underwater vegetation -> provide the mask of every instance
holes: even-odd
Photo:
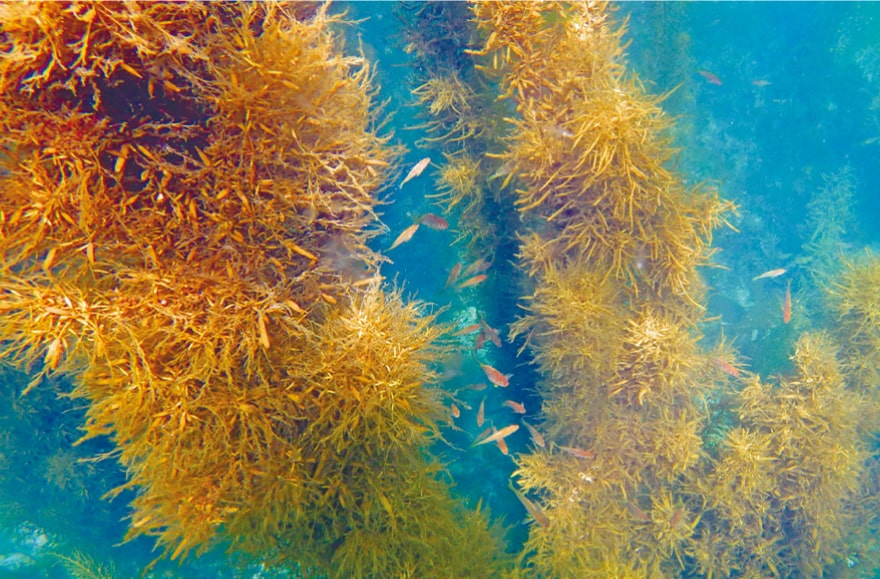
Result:
[[[56,555],[66,571],[75,579],[113,579],[117,577],[116,572],[112,565],[105,565],[98,562],[88,555],[80,551],[76,551],[69,556],[63,555]]]
[[[526,545],[528,568],[540,577],[811,576],[848,569],[849,548],[870,542],[859,507],[873,493],[867,481],[871,420],[860,421],[865,388],[846,377],[847,355],[837,358],[840,347],[827,333],[805,332],[797,339],[792,356],[793,373],[770,387],[738,367],[735,350],[723,344],[708,352],[698,341],[704,291],[697,267],[710,264],[712,233],[735,208],[706,186],[687,189],[668,167],[673,151],[668,141],[669,120],[623,64],[620,26],[612,23],[607,6],[596,4],[532,4],[495,2],[475,4],[474,13],[485,44],[475,53],[501,82],[501,93],[518,112],[499,158],[511,170],[504,183],[513,189],[522,220],[519,266],[531,277],[532,293],[524,297],[525,315],[511,327],[514,336],[521,336],[542,376],[543,430],[548,436],[548,448],[518,456],[517,480],[542,508]],[[863,332],[874,324],[861,311],[851,313]],[[851,289],[859,276],[844,275],[840,285]],[[718,447],[710,449],[705,434],[723,437]],[[837,234],[828,216],[821,226],[832,236]],[[854,327],[840,331],[846,340],[859,335]],[[791,318],[791,299],[786,293],[785,324]],[[722,402],[729,407],[721,424],[717,410]],[[850,295],[832,287],[831,296]]]
[[[686,191],[664,167],[672,153],[663,134],[668,125],[655,99],[646,96],[620,63],[620,30],[610,28],[605,7],[581,5],[488,3],[475,7],[478,24],[487,39],[481,55],[492,68],[502,70],[504,94],[515,102],[519,114],[500,159],[512,168],[509,177],[524,224],[519,263],[533,281],[533,293],[525,299],[526,316],[513,326],[514,335],[523,335],[542,374],[544,429],[555,445],[518,459],[520,485],[540,498],[550,524],[533,527],[526,549],[535,550],[529,561],[539,576],[671,576],[682,570],[685,544],[701,519],[678,482],[696,469],[702,458],[700,431],[705,423],[700,404],[712,382],[711,372],[700,353],[691,327],[700,316],[701,285],[695,267],[709,262],[711,233],[733,207],[711,191]]]
[[[458,507],[423,450],[435,432],[439,404],[429,387],[435,376],[429,368],[441,327],[424,308],[378,286],[378,257],[365,244],[376,232],[376,198],[399,152],[379,131],[369,62],[343,53],[334,27],[341,19],[311,4],[9,3],[2,5],[0,235],[0,331],[4,361],[32,370],[34,379],[22,395],[54,375],[69,374],[77,380],[72,395],[88,404],[83,439],[110,437],[128,481],[111,494],[135,488],[128,536],[151,535],[173,559],[224,542],[274,563],[295,562],[311,572],[343,577],[410,573],[421,576],[491,575],[498,551],[483,514]]]
[[[438,160],[436,191],[428,195],[457,226],[456,242],[465,246],[464,260],[487,258],[499,267],[511,251],[503,247],[514,234],[512,199],[499,191],[499,180],[489,177],[499,170],[496,162],[485,154],[498,144],[506,129],[503,120],[507,107],[495,97],[494,81],[479,72],[469,51],[472,33],[470,9],[466,3],[450,2],[428,2],[424,3],[404,3],[397,11],[402,24],[403,50],[413,56],[412,101],[419,122],[407,128],[423,135],[415,144],[419,147],[430,147],[442,153],[442,161]]]
[[[42,480],[59,492],[88,494],[92,464],[80,461],[95,440],[107,440],[126,478],[107,495],[131,497],[127,539],[151,537],[165,558],[182,561],[223,546],[235,560],[315,577],[669,577],[868,576],[877,569],[880,336],[880,259],[872,252],[844,259],[854,182],[845,170],[828,177],[808,208],[805,256],[750,279],[780,285],[779,340],[760,368],[740,354],[735,339],[702,335],[710,322],[703,268],[714,267],[716,232],[733,229],[738,207],[709,184],[691,185],[675,168],[674,123],[627,65],[623,24],[607,3],[405,3],[394,8],[413,70],[409,79],[418,161],[403,180],[398,172],[405,151],[388,128],[371,61],[343,45],[342,30],[355,25],[323,3],[24,2],[0,6],[0,357],[29,374],[30,384],[2,398],[33,413],[41,396],[69,396],[86,409],[80,440],[40,456]],[[421,211],[385,250],[401,261],[427,228],[451,231],[453,259],[438,308],[383,282],[387,257],[375,250],[382,199],[425,185],[425,199],[443,216]],[[496,480],[477,458],[492,452],[509,462],[497,491],[522,506],[530,520],[524,544],[508,540],[481,502],[465,500],[449,481],[460,474]],[[57,557],[72,576],[113,576],[113,567],[77,550]],[[444,462],[453,453],[474,459],[470,467]],[[825,314],[804,315],[807,303]]]
[[[803,333],[797,341],[793,356],[794,374],[780,379],[776,384],[763,383],[756,375],[749,378],[738,395],[740,424],[728,433],[725,450],[707,475],[693,483],[707,506],[691,553],[703,573],[718,567],[734,570],[745,575],[819,576],[843,564],[841,556],[853,542],[850,533],[861,524],[858,506],[863,499],[858,485],[867,457],[867,439],[860,434],[862,398],[844,382],[834,342],[824,333]]]
[[[847,382],[862,398],[861,408],[863,422],[873,433],[876,424],[879,399],[877,385],[880,378],[880,298],[877,291],[877,284],[880,280],[880,257],[871,251],[844,262],[842,270],[836,278],[827,282],[825,287],[826,301],[837,322],[832,333],[840,345],[839,356]]]

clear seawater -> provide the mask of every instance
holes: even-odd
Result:
[[[710,315],[720,316],[720,322],[701,328],[709,344],[723,333],[749,361],[751,370],[762,373],[780,372],[792,339],[777,314],[785,282],[753,285],[752,278],[764,271],[785,266],[795,273],[795,290],[805,297],[792,315],[820,319],[823,312],[808,310],[815,302],[806,298],[808,277],[797,273],[818,219],[811,209],[834,187],[849,207],[837,207],[846,224],[839,248],[841,257],[880,247],[880,3],[809,2],[631,3],[619,4],[617,18],[629,17],[629,65],[652,94],[671,93],[662,105],[676,120],[677,169],[686,183],[710,182],[740,209],[730,222],[735,228],[715,232],[716,260],[724,269],[706,269]],[[47,559],[48,545],[80,546],[98,560],[115,563],[118,577],[137,576],[154,557],[151,540],[141,539],[117,547],[125,535],[128,493],[109,501],[100,497],[125,479],[111,461],[80,463],[75,459],[111,450],[99,440],[71,450],[84,410],[74,402],[42,396],[37,389],[23,401],[4,388],[1,408],[0,464],[6,472],[0,492],[0,577],[58,577],[59,568]],[[416,147],[420,132],[407,129],[414,123],[411,62],[398,35],[398,4],[387,2],[335,3],[335,10],[347,10],[352,24],[345,30],[350,51],[361,42],[365,55],[375,63],[381,100],[389,99],[394,141],[410,149],[401,164],[405,169],[427,155],[440,160],[439,152]],[[396,249],[382,273],[415,297],[447,308],[446,320],[473,306],[493,325],[504,332],[520,311],[515,290],[496,279],[491,296],[472,291],[474,302],[440,291],[451,267],[460,259],[451,232],[422,229],[414,240]],[[492,446],[469,449],[467,439],[449,434],[454,446],[434,449],[447,466],[461,499],[471,506],[480,500],[511,526],[510,543],[520,545],[527,533],[524,511],[506,486],[515,463]],[[389,232],[374,241],[381,251],[418,215],[439,210],[426,196],[435,192],[431,169],[401,190],[393,183],[383,193],[382,219]],[[506,412],[499,404],[505,398],[522,401],[535,412],[540,404],[534,371],[517,352],[519,344],[508,344],[491,354],[493,364],[514,375],[507,393],[488,392],[487,420]],[[183,564],[161,562],[151,574],[156,577],[274,577],[254,565],[245,572],[227,564],[227,555],[220,550]],[[510,439],[511,454],[528,451],[527,438],[523,433]],[[457,379],[478,383],[483,378],[475,374]],[[512,259],[516,248],[510,245],[507,258]],[[22,378],[9,374],[7,384]]]

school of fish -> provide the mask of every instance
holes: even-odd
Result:
[[[595,453],[585,448],[548,443],[537,426],[528,421],[527,401],[519,401],[500,394],[511,385],[514,375],[506,373],[489,363],[483,350],[489,345],[501,350],[504,345],[498,331],[490,325],[483,315],[479,314],[469,323],[461,324],[448,334],[468,345],[475,371],[481,373],[486,382],[473,383],[459,389],[451,395],[448,405],[449,426],[469,434],[472,449],[491,444],[504,455],[509,455],[508,438],[518,434],[522,425],[535,448],[546,449],[569,456],[571,460],[592,460]],[[462,291],[482,285],[490,280],[492,261],[484,256],[469,263],[459,261],[453,265],[439,291],[455,290],[458,300],[465,302],[473,298],[473,293]],[[423,226],[436,231],[447,231],[451,224],[443,217],[433,213],[422,213],[399,233],[386,251],[391,251],[411,241]],[[509,487],[534,522],[544,527],[550,526],[550,519],[539,506],[513,485],[512,480]],[[399,188],[421,175],[431,164],[431,157],[425,157],[412,167],[401,182]]]
[[[451,332],[450,336],[466,343],[472,339],[471,356],[492,388],[490,393],[486,393],[487,383],[475,383],[461,388],[450,397],[455,401],[449,403],[449,424],[458,430],[478,429],[479,433],[471,435],[471,449],[494,443],[502,454],[508,455],[509,451],[506,440],[524,427],[533,446],[542,449],[550,448],[577,461],[593,461],[596,453],[585,447],[548,443],[537,427],[525,419],[527,412],[526,404],[506,397],[498,404],[495,388],[509,388],[513,374],[504,373],[485,361],[485,355],[480,354],[488,342],[500,350],[504,346],[497,331],[480,314],[476,321],[462,325]],[[453,289],[458,292],[481,285],[489,280],[492,260],[480,258],[467,265],[460,260],[449,270],[440,292]],[[433,213],[424,213],[398,235],[387,251],[392,250],[412,240],[422,225],[437,231],[449,230],[449,223],[445,218]],[[509,487],[534,522],[543,527],[550,527],[551,521],[541,507],[516,488],[511,479]],[[709,358],[716,368],[731,378],[742,378],[741,365],[720,355]],[[411,168],[399,185],[399,189],[422,174],[431,163],[431,157],[424,157]],[[786,325],[792,320],[791,280],[786,285],[782,306],[782,321]],[[624,506],[636,522],[651,522],[649,516],[632,500]],[[774,268],[752,277],[753,282],[778,278],[789,272],[786,268]],[[720,77],[705,68],[695,71],[708,84],[721,87],[723,83]],[[487,400],[496,400],[490,413],[492,417],[498,417],[500,411],[508,413],[501,426],[496,426],[494,418],[487,419]],[[505,186],[512,176],[512,172],[506,164],[490,179],[505,177]],[[683,509],[678,509],[668,523],[675,528],[683,516]],[[755,87],[761,88],[771,85],[769,80],[755,79],[750,82]],[[476,404],[473,394],[483,391],[475,412],[467,399]],[[556,127],[561,132],[567,129]],[[519,417],[518,422],[510,418]],[[488,421],[488,428],[482,429]],[[51,255],[46,261],[51,263]]]

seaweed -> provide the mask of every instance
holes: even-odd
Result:
[[[3,5],[0,15],[0,145],[4,151],[0,181],[0,333],[4,360],[34,373],[29,389],[49,387],[43,379],[68,374],[77,380],[72,395],[87,405],[82,441],[108,436],[128,480],[108,495],[135,489],[127,539],[151,535],[164,555],[176,560],[225,542],[257,559],[347,576],[488,574],[502,562],[499,537],[490,533],[486,514],[459,509],[425,449],[436,436],[439,407],[430,366],[442,327],[424,306],[381,287],[380,257],[366,246],[377,233],[377,198],[401,151],[383,133],[369,61],[345,53],[334,29],[344,18],[319,5],[294,3],[225,4],[131,3],[28,3]]]

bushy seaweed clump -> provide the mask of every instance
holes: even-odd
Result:
[[[480,54],[486,68],[502,78],[502,92],[518,110],[505,151],[498,153],[525,225],[520,251],[520,265],[533,279],[534,291],[525,301],[526,315],[514,327],[515,334],[524,336],[543,375],[544,429],[556,446],[520,458],[519,482],[542,498],[550,525],[533,527],[529,543],[537,571],[548,576],[665,576],[681,571],[687,540],[700,520],[699,511],[678,482],[702,465],[703,402],[714,382],[724,380],[698,348],[692,326],[701,316],[702,285],[695,267],[709,262],[711,234],[733,207],[711,191],[689,191],[664,167],[672,154],[666,134],[669,124],[655,98],[645,95],[636,79],[624,73],[619,36],[604,6],[510,3],[478,3],[473,10],[486,39]]]
[[[857,504],[862,501],[861,479],[868,454],[866,442],[860,431],[861,397],[845,383],[836,355],[836,346],[827,334],[806,332],[798,340],[792,358],[795,374],[770,385],[753,375],[737,396],[741,423],[728,433],[719,459],[707,476],[693,480],[693,490],[706,502],[702,522],[689,551],[702,574],[783,575],[817,576],[845,565],[845,557],[856,550],[866,513],[860,513]]]
[[[869,535],[855,531],[866,519],[855,514],[857,505],[875,494],[866,477],[866,440],[857,415],[864,389],[849,381],[851,361],[869,357],[871,338],[865,326],[867,301],[854,305],[855,290],[837,291],[841,312],[851,320],[845,335],[860,335],[862,347],[845,349],[842,370],[836,358],[837,345],[825,334],[802,334],[792,358],[796,373],[770,386],[743,371],[731,347],[723,343],[709,353],[698,346],[697,324],[703,316],[703,286],[697,267],[710,264],[712,234],[734,207],[708,188],[687,189],[667,167],[673,153],[667,137],[670,124],[659,106],[660,99],[646,95],[637,79],[626,71],[622,50],[622,28],[613,23],[605,4],[486,2],[473,7],[485,44],[475,53],[492,76],[501,78],[502,94],[517,107],[506,149],[499,154],[526,228],[521,235],[520,267],[532,277],[534,288],[524,301],[526,313],[513,329],[524,338],[539,367],[547,448],[519,458],[518,482],[539,500],[544,513],[535,519],[527,546],[531,566],[542,577],[627,577],[817,575],[824,569],[846,569],[847,546],[871,544]],[[711,424],[723,406],[723,425]]]
[[[88,401],[86,437],[110,436],[136,493],[129,536],[152,535],[171,557],[204,550],[218,537],[275,562],[293,561],[335,576],[456,575],[464,568],[484,577],[492,567],[497,542],[489,536],[481,514],[459,512],[422,454],[438,408],[427,388],[433,376],[427,366],[438,331],[421,307],[383,293],[373,279],[379,258],[367,248],[377,195],[399,151],[376,132],[370,68],[365,59],[344,54],[332,29],[339,19],[312,4],[140,3],[33,3],[0,5],[0,254],[0,334],[4,359],[34,370],[33,388],[46,376],[64,372],[78,376],[74,395]]]
[[[880,293],[878,289],[880,282],[880,257],[871,252],[842,262],[842,267],[837,276],[826,280],[825,295],[828,310],[835,320],[833,333],[840,346],[840,356],[846,381],[864,397],[861,415],[868,431],[877,431],[880,406],[880,392],[876,386],[880,381]]]

